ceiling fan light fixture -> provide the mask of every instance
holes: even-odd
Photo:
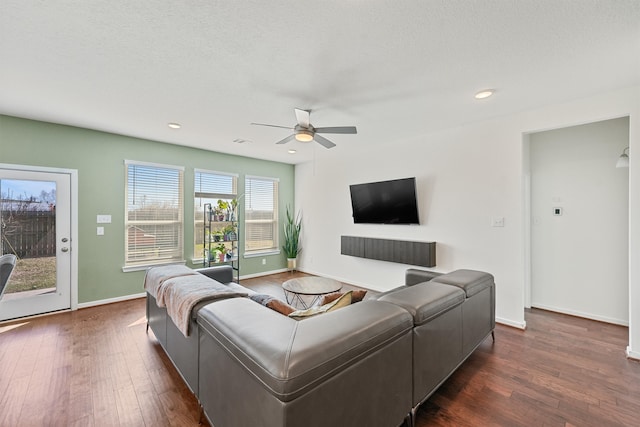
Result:
[[[297,131],[295,135],[295,139],[300,142],[309,142],[313,141],[314,137],[313,132],[306,130],[302,129]]]
[[[337,145],[321,135],[323,133],[348,134],[357,134],[357,130],[355,126],[349,126],[327,127],[315,128],[310,121],[310,116],[311,110],[305,110],[294,108],[297,122],[295,126],[291,127],[253,122],[252,125],[264,126],[289,129],[294,131],[283,139],[275,143],[277,145],[286,144],[294,140],[305,143],[314,141],[328,149],[335,147]]]

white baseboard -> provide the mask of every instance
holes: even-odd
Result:
[[[638,352],[632,351],[630,347],[628,345],[626,349],[626,354],[627,358],[636,360],[640,361],[640,352]]]
[[[527,329],[526,328],[526,323],[525,321],[521,322],[517,322],[510,320],[496,317],[496,322],[507,326],[523,330]]]
[[[608,323],[624,326],[629,326],[629,322],[625,320],[606,317],[564,308],[557,307],[544,305],[542,304],[532,303],[532,307],[555,312],[598,321]]]
[[[142,293],[129,295],[101,300],[97,300],[83,303],[79,303],[76,307],[80,309],[107,304],[141,298],[145,297],[146,293]]]
[[[240,280],[247,279],[249,279],[268,275],[281,273],[290,271],[286,268],[275,270],[274,270],[256,273],[254,274],[244,275],[240,276]]]

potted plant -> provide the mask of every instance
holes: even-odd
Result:
[[[217,208],[219,213],[219,217],[218,220],[221,221],[225,221],[225,213],[228,212],[229,207],[229,203],[228,201],[219,199],[217,202]]]
[[[296,269],[297,265],[297,257],[302,249],[300,245],[301,220],[301,216],[300,212],[294,217],[289,206],[288,205],[286,212],[286,220],[284,224],[284,243],[282,248],[287,258],[288,269],[292,271]]]
[[[232,224],[230,224],[223,228],[222,233],[224,237],[224,241],[233,241],[237,239],[237,235],[235,231],[235,226]]]
[[[227,251],[227,247],[224,243],[220,243],[214,247],[213,250],[217,251],[219,262],[224,262],[225,260],[225,255]]]
[[[235,198],[229,202],[230,206],[229,211],[230,209],[230,221],[236,221],[237,219],[237,212],[238,200]]]

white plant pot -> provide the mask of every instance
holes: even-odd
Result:
[[[291,271],[296,270],[297,264],[297,258],[287,258],[287,268]]]

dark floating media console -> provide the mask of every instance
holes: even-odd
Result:
[[[399,263],[418,266],[433,267],[436,265],[436,242],[424,242],[406,241],[383,239],[348,236],[341,236],[341,254],[351,256]]]

